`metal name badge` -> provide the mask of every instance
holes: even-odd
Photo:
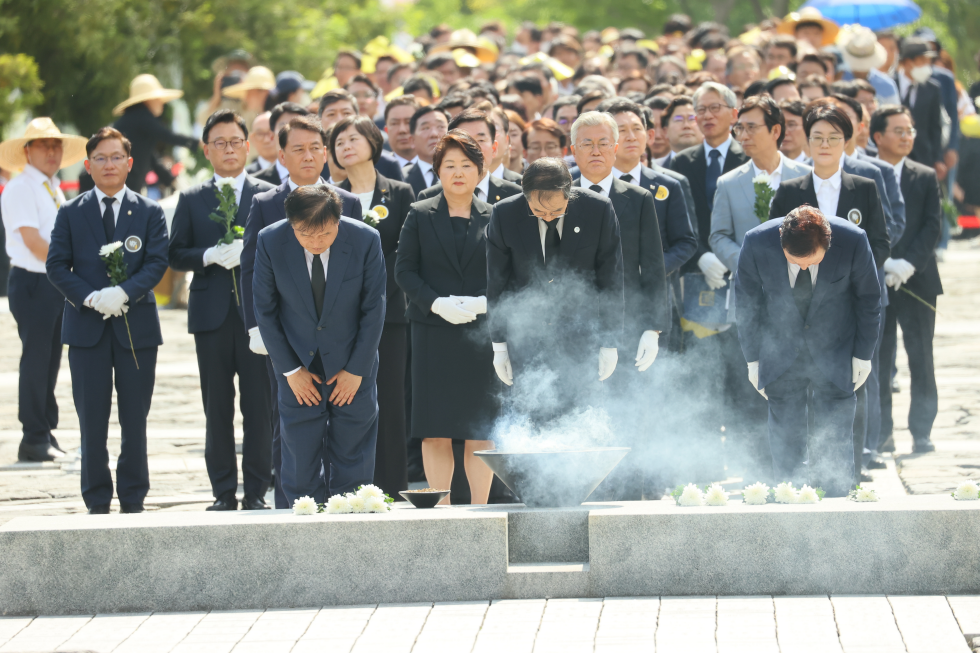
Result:
[[[862,215],[859,209],[853,209],[848,212],[847,217],[849,221],[856,225],[860,225],[862,221]]]
[[[129,236],[124,242],[124,247],[128,252],[133,253],[138,252],[142,246],[142,242],[140,238],[136,236]]]

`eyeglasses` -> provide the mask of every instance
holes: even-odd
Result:
[[[893,134],[899,138],[905,138],[906,136],[910,138],[916,138],[917,131],[914,127],[907,130],[903,129],[896,129],[890,130]]]
[[[221,139],[212,141],[208,144],[220,150],[225,150],[230,145],[233,150],[239,150],[244,146],[245,140],[241,138],[234,138],[236,139],[227,140]]]
[[[120,166],[129,158],[124,155],[114,155],[110,157],[107,157],[103,155],[99,155],[94,157],[89,161],[99,167],[103,167],[107,162],[111,161],[114,166]]]
[[[586,150],[590,152],[597,148],[602,153],[608,152],[610,150],[614,147],[615,143],[607,140],[602,140],[597,142],[587,141],[582,141],[576,144],[577,148]]]
[[[377,94],[372,92],[360,92],[358,93],[352,93],[356,100],[360,100],[377,99]]]
[[[530,145],[527,149],[528,153],[536,154],[542,152],[542,150],[547,153],[561,152],[561,146],[556,143],[549,143],[542,146],[541,144],[536,144]]]
[[[680,124],[684,122],[691,123],[695,122],[697,117],[697,116],[693,115],[676,115],[672,116],[671,121],[676,124]]]
[[[724,109],[728,109],[727,105],[720,103],[715,103],[710,105],[702,105],[695,108],[695,112],[699,117],[703,117],[708,112],[714,115],[716,115]]]
[[[842,143],[845,139],[841,136],[819,137],[814,136],[807,139],[811,146],[820,146],[827,145],[831,147],[835,147]]]
[[[753,135],[761,128],[765,126],[764,124],[742,123],[736,123],[732,128],[732,132],[737,138],[743,134]]]

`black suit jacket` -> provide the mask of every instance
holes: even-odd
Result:
[[[627,350],[638,341],[639,336],[646,330],[665,331],[670,327],[669,303],[660,226],[654,199],[650,192],[635,185],[613,179],[609,194],[620,228],[624,275],[625,319],[624,346]],[[574,182],[573,186],[579,187],[590,182],[581,178]]]
[[[193,151],[197,149],[199,142],[197,138],[178,134],[169,129],[159,118],[155,117],[143,103],[125,109],[124,114],[112,125],[131,141],[132,147],[133,166],[127,178],[127,187],[139,193],[144,188],[147,173],[154,169],[164,185],[168,185],[173,181],[173,177],[167,168],[162,163],[156,153],[157,144],[163,143],[175,146],[183,146]]]
[[[385,316],[385,323],[407,323],[405,295],[395,282],[394,271],[399,239],[403,224],[415,199],[411,186],[407,183],[388,179],[381,174],[377,174],[374,194],[370,207],[361,207],[369,209],[380,206],[388,209],[388,216],[381,221],[377,228],[380,234],[387,275],[387,306]],[[344,180],[340,185],[341,189],[349,192],[351,188],[350,180]]]
[[[696,224],[692,224],[698,243],[698,247],[692,258],[683,266],[682,272],[700,272],[697,263],[703,254],[711,251],[708,241],[711,230],[711,213],[708,202],[706,186],[707,160],[703,143],[674,154],[670,162],[670,168],[683,175],[689,180],[694,200],[694,211],[696,218]],[[749,160],[739,144],[732,139],[722,170],[724,174],[740,166]]]
[[[860,227],[866,232],[873,254],[876,266],[879,270],[890,254],[890,243],[881,202],[875,182],[869,179],[843,172],[836,216],[849,221]],[[769,219],[781,219],[794,209],[803,205],[819,206],[814,187],[813,174],[805,174],[798,178],[782,181],[770,207]],[[860,214],[850,214],[855,208]]]
[[[900,240],[892,248],[891,256],[907,260],[917,270],[905,285],[919,296],[934,297],[943,293],[935,252],[941,233],[943,216],[938,182],[935,171],[931,167],[905,159],[901,178],[901,188],[906,204],[906,228]]]
[[[426,182],[425,177],[417,163],[407,165],[402,169],[405,181],[411,185],[417,199],[422,192],[429,187]]]
[[[683,176],[679,175],[684,183],[674,177],[643,166],[641,170],[641,179],[639,185],[654,195],[664,251],[664,265],[668,276],[676,271],[693,256],[697,249],[697,239],[690,219],[691,211],[687,205],[684,185],[689,183]]]
[[[488,190],[488,197],[485,201],[491,205],[516,195],[522,194],[522,187],[514,183],[491,176],[489,177]],[[420,193],[417,199],[419,200],[431,198],[443,191],[441,182],[439,182]]]
[[[513,171],[505,167],[502,173],[503,179],[506,181],[520,185],[522,182],[522,174]]]
[[[277,166],[274,163],[273,165],[261,171],[254,175],[255,178],[270,184],[274,186],[278,186],[285,181],[280,177]]]
[[[228,314],[229,303],[236,300],[232,287],[233,271],[216,264],[205,266],[203,259],[205,250],[216,245],[219,239],[224,236],[224,227],[209,218],[211,213],[216,212],[219,204],[214,178],[181,192],[170,229],[169,264],[175,270],[194,272],[188,305],[188,333],[195,333],[211,331],[220,328]],[[274,187],[246,175],[236,217],[236,226],[245,226],[253,196]],[[234,276],[240,302],[241,296],[241,269],[235,268]],[[244,317],[244,311],[239,303],[238,312]]]
[[[415,203],[407,216],[401,235],[395,267],[395,280],[408,297],[409,302],[407,315],[410,320],[432,325],[445,326],[449,324],[444,318],[431,312],[432,303],[439,297],[454,296],[485,296],[487,291],[486,238],[485,231],[490,218],[491,206],[475,198],[471,206],[470,223],[461,257],[457,257],[455,239],[444,194]],[[477,315],[477,323],[485,321],[485,315]]]
[[[286,219],[284,203],[290,191],[289,181],[285,181],[277,187],[254,195],[245,224],[244,247],[241,258],[241,273],[242,301],[246,330],[257,326],[254,310],[252,284],[255,262],[256,248],[259,232],[266,227]],[[342,201],[342,215],[359,219],[362,214],[360,200],[357,196],[320,180],[339,195]]]
[[[565,214],[558,260],[545,267],[538,225],[522,193],[494,204],[487,231],[487,298],[492,342],[509,342],[521,336],[546,334],[548,341],[565,349],[586,346],[618,347],[622,338],[624,309],[624,273],[619,224],[611,200],[587,190],[573,187]],[[549,292],[551,283],[555,283],[555,304],[544,306],[540,300],[534,305],[535,314],[529,315],[521,297],[512,296],[533,286],[543,292]],[[562,289],[575,287],[575,278],[584,282],[585,288],[577,289],[573,296],[566,296]],[[525,333],[517,333],[513,326],[515,321],[526,326],[532,320],[537,327],[520,329]]]
[[[925,83],[915,85],[916,93],[914,105],[910,105],[906,97],[902,97],[902,103],[910,109],[917,133],[910,158],[915,161],[932,167],[943,158],[942,137],[942,92],[938,83],[931,79]],[[956,115],[950,117],[954,120],[958,119]]]

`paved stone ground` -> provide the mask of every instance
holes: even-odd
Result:
[[[300,610],[169,613],[23,618],[0,618],[0,653],[36,651],[127,653],[642,653],[970,653],[966,638],[980,633],[980,597],[906,596],[877,596],[745,597],[659,597],[539,600],[358,606]]]

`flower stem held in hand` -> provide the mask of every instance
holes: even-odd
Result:
[[[127,265],[123,259],[122,242],[117,241],[106,245],[100,248],[99,255],[106,265],[107,274],[110,279],[111,286],[116,286],[127,280]],[[123,316],[129,338],[131,350],[137,369],[139,369],[138,363],[126,313],[124,311]]]
[[[900,291],[905,293],[909,295],[913,298],[930,308],[934,312],[938,314],[937,308],[923,299],[913,292],[909,290],[904,286],[900,288]]]
[[[210,213],[209,218],[213,221],[225,227],[226,233],[219,239],[218,244],[230,244],[237,238],[243,238],[244,228],[234,225],[236,219],[238,207],[236,202],[235,193],[232,180],[226,178],[219,181],[216,185],[216,192],[219,202],[217,213]],[[231,271],[233,278],[233,288],[236,300],[236,306],[241,306],[237,285],[237,280],[233,267]]]

